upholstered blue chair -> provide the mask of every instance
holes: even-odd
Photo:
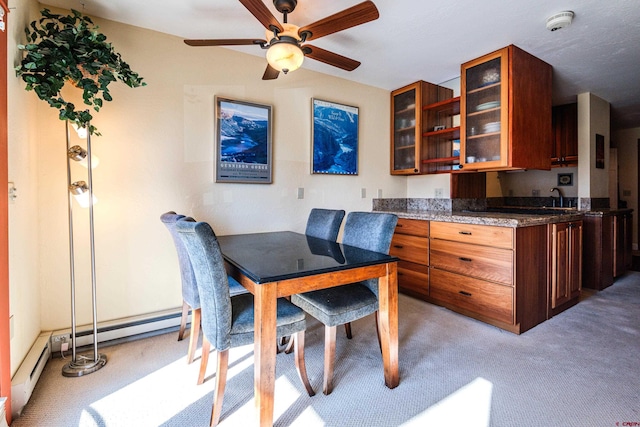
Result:
[[[201,363],[198,380],[198,384],[203,384],[211,346],[215,349],[217,354],[216,380],[211,420],[211,426],[217,425],[221,412],[228,366],[228,352],[230,348],[250,344],[254,342],[254,296],[248,293],[231,296],[229,291],[228,278],[218,241],[210,225],[204,222],[196,222],[178,221],[176,225],[176,229],[186,248],[195,274],[201,305],[203,338]],[[277,302],[277,337],[290,335],[294,337],[294,349],[298,374],[309,395],[313,397],[314,393],[308,380],[304,359],[304,334],[306,326],[305,312],[281,297]]]
[[[195,352],[198,340],[200,325],[200,301],[195,277],[188,254],[182,241],[177,234],[175,227],[176,221],[183,221],[196,222],[193,218],[178,214],[172,211],[160,215],[160,219],[168,229],[173,239],[177,251],[180,270],[183,302],[181,320],[178,336],[178,341],[181,341],[184,337],[189,310],[192,312],[192,318],[190,332],[189,346],[187,360],[189,364],[193,362]],[[229,282],[231,295],[248,292],[245,288],[232,278]]]
[[[331,210],[327,209],[313,208],[309,215],[306,227],[305,234],[309,236],[331,241],[335,242],[337,239],[340,227],[345,214],[345,210]]]
[[[333,387],[333,372],[335,355],[336,327],[361,318],[373,313],[377,316],[378,306],[378,279],[372,279],[356,283],[292,295],[291,301],[325,325],[325,343],[323,393],[330,394]],[[342,244],[388,254],[391,241],[398,218],[393,214],[373,212],[352,212],[348,214],[344,229]],[[345,245],[345,257],[348,257],[348,247]]]

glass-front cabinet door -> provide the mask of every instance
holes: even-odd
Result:
[[[415,83],[393,91],[391,95],[391,174],[415,174],[419,173],[419,169],[421,130],[422,123],[421,118],[421,85],[419,81]]]
[[[508,166],[509,144],[509,135],[508,58],[506,50],[502,50],[462,65],[461,82],[461,143],[460,162],[464,169],[474,169],[497,168]]]

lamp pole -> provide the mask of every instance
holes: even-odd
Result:
[[[71,293],[71,322],[72,360],[63,366],[62,375],[68,377],[79,377],[97,371],[107,363],[106,355],[98,353],[97,338],[97,308],[96,285],[94,229],[93,200],[91,144],[91,133],[87,132],[87,154],[89,206],[91,274],[93,326],[93,359],[76,355],[76,308],[75,263],[73,235],[73,200],[70,161],[70,132],[68,119],[66,123],[66,149],[67,167],[67,192],[69,200],[68,208],[69,234],[70,275]],[[90,130],[89,122],[86,129]]]

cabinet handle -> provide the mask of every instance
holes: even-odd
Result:
[[[472,262],[472,259],[471,258],[463,257],[459,257],[459,260],[466,262]]]
[[[471,293],[463,291],[459,291],[459,295],[460,294],[464,296],[471,297],[472,295]]]
[[[459,234],[464,235],[472,235],[472,232],[464,231],[459,231]]]
[[[397,276],[403,276],[404,274],[405,273],[399,272],[397,272]]]
[[[402,249],[403,247],[403,245],[394,245],[395,248]]]
[[[397,228],[401,228],[404,226],[401,224],[397,224],[396,226]]]

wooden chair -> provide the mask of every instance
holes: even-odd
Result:
[[[228,280],[221,251],[216,237],[211,227],[205,222],[191,222],[181,221],[176,224],[176,229],[188,252],[195,275],[201,303],[203,340],[201,362],[198,380],[198,384],[203,384],[211,346],[216,350],[217,358],[215,391],[211,419],[211,426],[217,425],[220,417],[226,381],[228,365],[228,352],[230,348],[250,344],[254,342],[254,296],[248,293],[230,296]],[[304,358],[304,332],[306,327],[305,312],[281,297],[277,302],[277,337],[290,335],[294,337],[294,346],[296,365],[299,376],[309,396],[315,394],[308,380]]]
[[[291,301],[325,325],[324,375],[323,384],[323,393],[327,395],[331,393],[333,386],[333,376],[337,325],[345,324],[374,313],[377,318],[378,304],[378,279],[373,279],[352,284],[292,295]],[[345,257],[349,258],[349,247],[356,247],[388,254],[391,241],[398,218],[392,214],[385,213],[351,212],[347,217],[344,229],[343,246]]]

